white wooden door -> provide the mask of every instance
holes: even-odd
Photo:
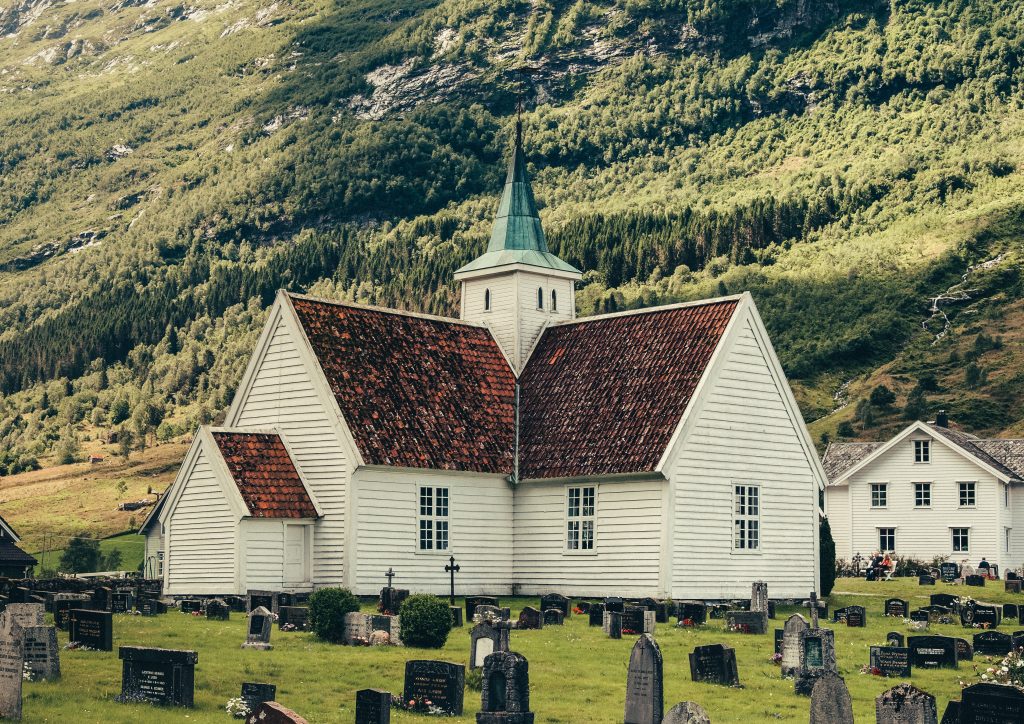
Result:
[[[285,582],[291,584],[306,582],[306,556],[305,533],[306,526],[296,525],[285,525],[285,567],[284,572]]]

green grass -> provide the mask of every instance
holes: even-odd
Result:
[[[239,694],[242,681],[269,682],[278,685],[278,700],[316,723],[353,721],[355,691],[368,687],[400,692],[406,659],[436,658],[465,663],[469,654],[469,627],[454,630],[441,652],[406,648],[356,648],[320,643],[309,634],[272,632],[273,651],[240,650],[245,634],[243,617],[235,613],[229,622],[209,621],[172,612],[157,619],[115,615],[115,652],[62,651],[62,681],[27,683],[24,692],[25,721],[130,722],[225,722],[224,702]],[[666,709],[680,700],[694,700],[705,706],[714,722],[807,721],[809,700],[793,694],[793,681],[780,679],[779,669],[768,661],[773,651],[773,637],[726,633],[717,619],[699,631],[675,629],[673,625],[657,625],[656,636],[664,657]],[[531,705],[538,722],[621,722],[627,665],[634,639],[611,640],[587,624],[586,616],[572,616],[564,626],[512,633],[512,648],[530,661]],[[840,579],[829,608],[858,604],[868,609],[868,627],[854,630],[836,624],[837,661],[852,695],[857,721],[873,721],[873,697],[899,682],[858,673],[872,644],[881,644],[891,629],[909,635],[901,621],[881,616],[885,597],[903,597],[914,607],[926,605],[930,593],[951,592],[996,602],[1024,601],[1003,592],[1001,583],[982,590],[948,586],[918,587],[915,580],[870,583],[860,580]],[[118,704],[112,700],[120,691],[121,669],[116,650],[121,644],[197,649],[195,708],[191,711]],[[687,655],[694,646],[722,642],[736,648],[742,690],[690,682]],[[950,699],[959,699],[960,681],[974,682],[986,665],[980,655],[957,670],[914,670],[912,683],[937,697],[940,714]],[[479,708],[479,692],[466,690],[464,716],[448,721],[472,723]],[[932,632],[970,639],[972,632],[953,625],[932,625]],[[779,628],[795,609],[781,606],[771,626]],[[536,599],[506,600],[516,614],[525,605],[536,605]],[[420,717],[393,711],[393,722],[426,721]],[[999,629],[1010,633],[1020,627],[1011,620]]]

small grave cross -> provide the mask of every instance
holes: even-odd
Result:
[[[811,621],[811,628],[816,629],[818,628],[818,602],[816,592],[812,590],[809,597],[808,605],[810,609]]]
[[[445,572],[450,572],[450,605],[455,606],[455,573],[460,570],[460,566],[456,564],[454,556],[450,556],[449,564],[445,568]]]
[[[388,570],[385,574],[388,582],[387,587],[390,588],[392,587],[392,580],[396,575],[393,571],[390,565]]]
[[[864,559],[859,552],[852,558],[853,565],[854,563],[856,573],[859,575],[861,567],[861,563],[865,560]]]

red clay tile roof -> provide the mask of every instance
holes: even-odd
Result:
[[[737,306],[735,299],[717,302],[599,318],[552,326],[545,331],[521,376],[520,431],[520,474],[522,478],[544,478],[654,471],[720,339]]]
[[[314,518],[318,517],[314,506],[280,437],[271,433],[259,433],[215,431],[211,433],[252,517],[271,518]]]
[[[513,468],[514,396],[514,374],[488,329],[459,322],[327,302],[292,296],[291,301],[366,464],[509,474]]]

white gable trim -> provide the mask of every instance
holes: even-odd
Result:
[[[280,292],[270,310],[254,351],[251,356],[225,417],[224,423],[225,427],[234,427],[241,412],[250,393],[257,374],[268,352],[281,317],[281,297]]]
[[[14,543],[18,543],[20,540],[20,538],[11,526],[0,516],[0,527],[10,536]]]
[[[171,510],[178,499],[184,486],[184,482],[191,474],[202,446],[198,429],[175,478],[166,490],[159,510],[155,509],[142,527],[143,532],[148,528],[151,519],[155,518],[164,527]]]
[[[941,442],[947,447],[992,475],[998,480],[1005,483],[1010,483],[1012,478],[988,464],[979,458],[939,433],[935,433],[926,423],[917,420],[895,436],[863,459],[838,476],[832,484],[837,484],[847,481],[851,476],[882,456],[913,433],[918,432],[928,435],[931,440]]]
[[[239,518],[251,516],[251,512],[245,503],[216,442],[211,433],[211,427],[202,425],[197,436],[201,439],[201,443],[207,450],[211,466],[221,487],[225,493],[226,499],[233,512],[237,514]]]

